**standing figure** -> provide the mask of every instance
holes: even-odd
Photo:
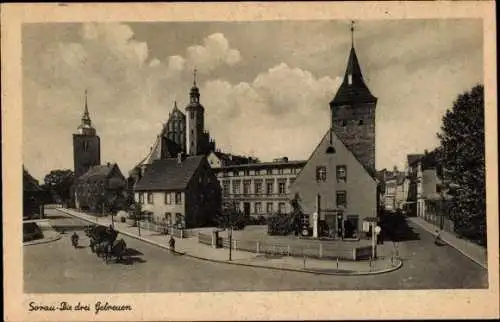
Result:
[[[172,235],[169,240],[169,248],[171,253],[174,253],[175,251],[175,240]]]

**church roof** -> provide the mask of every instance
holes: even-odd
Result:
[[[354,47],[351,48],[343,81],[334,98],[330,103],[330,107],[349,104],[354,104],[372,102],[377,100],[377,98],[373,96],[365,83],[362,74],[361,69]]]
[[[138,191],[178,191],[186,189],[191,179],[204,160],[204,156],[192,156],[184,158],[179,164],[178,158],[172,158],[161,160],[157,160],[147,167],[142,178],[136,183],[135,190]]]

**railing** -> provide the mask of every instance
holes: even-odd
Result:
[[[232,249],[274,256],[287,256],[330,259],[347,260],[358,260],[369,259],[371,256],[371,246],[354,247],[346,244],[339,247],[339,243],[335,246],[322,243],[306,244],[299,245],[290,243],[272,243],[256,241],[232,239]],[[205,245],[213,245],[212,235],[198,233],[198,242]],[[218,245],[229,249],[229,238],[225,237],[219,237]]]
[[[153,222],[144,221],[140,221],[139,224],[141,229],[143,229],[160,233],[167,234],[173,234],[171,235],[177,238],[189,238],[194,236],[193,232],[191,230],[187,229],[181,229],[170,227],[166,225],[151,223]]]

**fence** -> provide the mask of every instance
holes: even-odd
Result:
[[[242,240],[232,239],[232,249],[274,256],[287,256],[330,259],[349,260],[356,260],[369,259],[371,256],[371,246],[357,247],[351,246],[346,244],[341,246],[339,244],[333,245],[321,244],[310,244],[296,245],[284,243],[269,243],[258,241]],[[212,245],[212,235],[198,233],[198,242],[207,245]],[[219,237],[218,244],[225,248],[229,248],[229,238]]]
[[[152,231],[163,234],[173,234],[171,235],[177,238],[187,238],[194,237],[194,233],[191,230],[187,229],[179,229],[171,227],[166,226],[168,225],[157,224],[147,221],[141,221],[137,224],[139,224],[141,229]]]

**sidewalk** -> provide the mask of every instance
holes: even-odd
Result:
[[[441,231],[440,234],[442,239],[448,244],[487,270],[487,249],[479,245],[473,243],[465,239],[460,239],[452,233],[445,231]],[[434,234],[439,228],[421,218],[417,217],[407,217],[410,221],[426,230],[431,233]]]
[[[29,220],[24,222],[36,222],[39,227],[42,231],[44,238],[30,241],[26,242],[23,242],[23,246],[26,246],[42,244],[52,242],[60,239],[62,237],[61,236],[51,225],[48,219],[44,219],[40,220]]]
[[[370,263],[366,261],[361,262],[347,261],[336,261],[306,258],[301,258],[285,256],[281,257],[269,257],[262,254],[253,253],[244,251],[232,250],[232,260],[228,261],[229,250],[226,248],[214,248],[199,243],[197,237],[176,239],[176,253],[199,259],[229,264],[275,269],[295,271],[309,273],[335,275],[365,275],[386,273],[401,268],[402,262],[396,259],[393,261],[388,257],[372,262],[370,268]],[[138,228],[129,226],[128,224],[114,221],[115,229],[120,233],[156,246],[168,249],[168,236],[143,229],[141,229],[141,236],[138,235]],[[58,210],[71,216],[96,224],[107,226],[111,225],[111,219],[106,217],[101,217],[96,221],[95,217],[78,211],[62,208]]]

